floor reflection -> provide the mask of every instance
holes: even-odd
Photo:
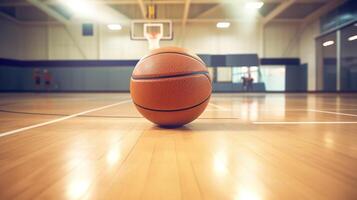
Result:
[[[81,178],[72,180],[68,186],[67,190],[67,194],[70,200],[71,199],[77,199],[84,195],[88,189],[90,184],[90,183],[89,179],[84,178],[80,179]]]
[[[77,199],[85,195],[92,181],[93,176],[95,176],[95,171],[92,160],[95,158],[95,153],[89,152],[92,150],[91,145],[87,137],[81,137],[74,141],[71,145],[67,152],[68,156],[68,162],[72,165],[76,164],[74,168],[70,174],[69,173],[68,181],[66,185],[66,192],[68,199]]]
[[[120,160],[121,156],[121,151],[119,145],[115,145],[107,152],[106,157],[106,159],[108,166],[113,166]]]
[[[219,177],[221,176],[225,176],[227,173],[227,166],[226,168],[227,162],[227,155],[223,152],[217,152],[214,156],[213,164],[214,166],[214,170],[215,174]]]
[[[328,148],[332,149],[334,146],[334,144],[333,133],[329,132],[326,132],[324,135],[324,145],[327,149]]]
[[[81,197],[86,194],[86,192],[89,188],[90,184],[92,180],[92,176],[95,174],[90,163],[85,161],[83,161],[80,166],[78,166],[75,170],[74,168],[74,172],[70,174],[69,181],[68,181],[66,193],[67,193],[68,199],[77,199]]]
[[[259,195],[257,191],[255,191],[254,187],[253,187],[241,186],[243,187],[239,187],[237,197],[236,196],[235,200],[262,200],[261,196]]]

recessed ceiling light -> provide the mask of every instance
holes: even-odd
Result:
[[[122,28],[123,27],[119,24],[108,24],[107,26],[109,30],[118,31],[116,30],[121,30]]]
[[[230,22],[218,22],[216,25],[217,28],[229,28],[230,26]]]
[[[347,39],[350,41],[356,40],[357,39],[357,35],[352,35],[354,36],[351,36]]]
[[[261,8],[264,4],[262,1],[249,1],[251,2],[246,2],[245,7],[247,10],[257,10]]]
[[[330,40],[323,43],[324,48],[325,47],[329,46],[334,44],[334,41]]]

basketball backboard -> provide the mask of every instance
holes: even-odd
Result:
[[[160,40],[172,40],[173,38],[172,21],[170,20],[133,20],[131,24],[131,31],[130,36],[132,40],[147,40],[146,34],[153,34],[155,35],[160,34],[161,36]]]

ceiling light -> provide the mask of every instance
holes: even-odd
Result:
[[[100,24],[104,24],[104,25],[115,22],[121,22],[117,20],[126,19],[127,19],[125,16],[119,13],[113,8],[107,5],[103,4],[97,4],[95,0],[56,0],[56,2],[59,2],[70,14],[71,12],[71,21],[91,22]]]
[[[246,2],[245,7],[247,10],[257,10],[261,8],[264,4],[262,1],[249,1],[251,2]]]
[[[216,25],[217,28],[229,28],[230,26],[230,22],[218,22]]]
[[[107,26],[109,30],[118,31],[116,30],[121,30],[122,28],[123,27],[119,24],[108,24]]]
[[[350,36],[348,39],[348,41],[352,41],[357,39],[357,35],[353,35],[355,36]]]
[[[84,0],[70,0],[72,1],[64,0],[59,1],[64,5],[72,12],[76,15],[83,17],[89,17],[97,15],[96,8],[94,4],[92,2]]]
[[[323,43],[324,48],[325,47],[329,46],[334,44],[334,41],[330,40]]]

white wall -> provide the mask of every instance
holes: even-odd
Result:
[[[174,40],[170,41],[160,41],[161,46],[181,46],[192,50],[197,53],[223,54],[232,53],[257,53],[259,46],[259,40],[257,40],[259,32],[254,29],[250,32],[245,32],[240,28],[239,24],[233,24],[231,28],[224,30],[216,28],[214,23],[193,23],[187,25],[185,32],[184,41],[182,37],[181,24],[174,24]],[[105,26],[101,26],[100,31],[100,54],[102,59],[115,59],[119,58],[124,59],[139,58],[148,52],[148,45],[147,41],[135,41],[129,40],[129,30],[126,28],[119,32],[110,32]]]
[[[215,23],[193,23],[187,25],[186,32],[183,47],[191,49],[195,52],[200,53],[220,54],[241,53],[259,53],[259,29],[257,25],[249,28],[245,28],[247,24],[241,23],[233,23],[229,29],[217,29]]]
[[[17,50],[21,49],[22,39],[21,35],[22,35],[21,31],[21,27],[17,26],[16,24],[5,19],[0,19],[0,57],[3,58],[11,58],[16,59],[21,57],[21,53]]]
[[[315,38],[319,35],[320,31],[319,26],[319,21],[315,21],[307,26],[304,30],[300,36],[300,41],[299,39],[300,47],[300,53],[299,51],[300,58],[302,63],[307,63],[308,65],[308,91],[312,91],[316,90],[316,66],[317,68],[316,57]]]
[[[131,40],[129,35],[130,31],[128,27],[124,27],[122,31],[116,32],[109,31],[105,26],[94,26],[94,36],[88,37],[83,37],[81,33],[81,25],[77,24],[66,27],[62,25],[38,25],[32,26],[18,25],[3,21],[0,25],[2,33],[0,38],[3,42],[0,52],[0,57],[7,57],[27,59],[136,59],[141,57],[148,52],[148,46],[147,41],[135,41]],[[184,38],[182,38],[181,26],[179,23],[174,25],[174,40],[170,41],[161,41],[161,46],[172,46],[179,45],[198,53],[224,54],[235,53],[260,53],[261,43],[259,24],[251,25],[237,22],[232,24],[229,29],[217,29],[214,23],[189,23],[186,28]],[[282,23],[271,23],[265,29],[264,34],[265,48],[265,53],[264,57],[299,57],[299,45],[293,46],[284,56],[289,41],[294,36],[295,32],[296,24]],[[6,48],[12,48],[8,52]]]
[[[58,25],[54,25],[48,26],[48,47],[49,53],[48,58],[51,59],[97,59],[98,46],[96,37],[97,33],[97,29],[94,29],[94,36],[86,37],[82,35],[82,30],[80,24],[73,24],[75,25],[68,26]]]
[[[17,50],[19,51],[21,56],[19,57],[22,59],[29,60],[33,59],[34,60],[48,59],[48,30],[43,26],[26,26],[21,29],[22,33],[21,36],[22,40],[22,44],[20,46],[21,48]]]
[[[121,31],[111,31],[107,29],[107,27],[102,25],[99,29],[100,29],[99,42],[100,46],[99,50],[101,59],[137,59],[141,57],[147,53],[148,45],[146,41],[134,41],[130,40],[130,31],[128,27],[124,27]]]
[[[25,26],[6,20],[0,19],[0,58],[28,59],[47,59],[47,29],[43,26]]]
[[[267,25],[264,30],[264,57],[299,57],[299,43],[295,43],[296,35],[298,30],[299,24],[297,23],[278,22],[274,22]]]

